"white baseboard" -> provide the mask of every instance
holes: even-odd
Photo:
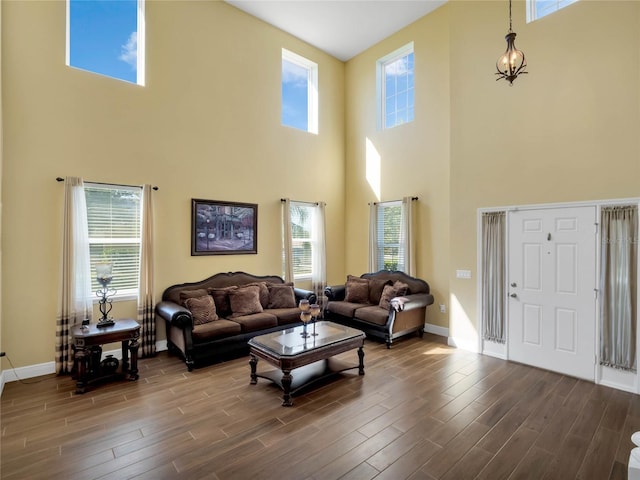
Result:
[[[5,383],[22,380],[49,374],[55,373],[55,361],[45,363],[16,368],[14,369],[0,371],[0,395],[1,397]],[[122,359],[122,352],[120,348],[108,351],[103,351],[103,355],[113,355],[115,358]],[[167,341],[163,340],[156,342],[156,351],[163,351],[167,350]]]
[[[425,323],[424,329],[423,329],[425,333],[429,333],[441,336],[448,338],[449,334],[449,329],[445,327],[440,326],[427,323]]]

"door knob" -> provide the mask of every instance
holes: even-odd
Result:
[[[514,281],[512,284],[511,282],[511,287],[516,287],[517,285]]]
[[[512,293],[511,292],[510,297],[515,298],[517,298],[517,294],[516,293]]]

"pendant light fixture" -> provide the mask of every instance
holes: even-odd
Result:
[[[521,74],[528,74],[525,70],[527,66],[524,53],[516,48],[514,43],[515,41],[516,33],[512,31],[512,2],[509,0],[509,31],[505,38],[507,45],[507,50],[497,59],[496,66],[498,78],[495,80],[505,79],[512,85],[514,80]]]

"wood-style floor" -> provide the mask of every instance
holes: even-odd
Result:
[[[1,479],[215,479],[219,480],[304,479],[412,479],[597,479],[626,479],[631,433],[640,429],[640,397],[546,371],[450,348],[428,335],[397,342],[390,351],[382,344],[366,340],[365,377],[348,371],[337,380],[295,397],[293,408],[281,407],[281,390],[264,380],[250,386],[248,356],[188,372],[184,363],[162,351],[156,358],[140,360],[140,381],[105,384],[76,396],[72,378],[51,376],[6,384],[1,400]],[[339,357],[357,362],[355,350]],[[257,369],[270,368],[261,361]]]

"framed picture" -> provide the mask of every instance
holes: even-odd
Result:
[[[240,203],[198,199],[192,199],[191,248],[191,255],[257,254],[257,204]]]

